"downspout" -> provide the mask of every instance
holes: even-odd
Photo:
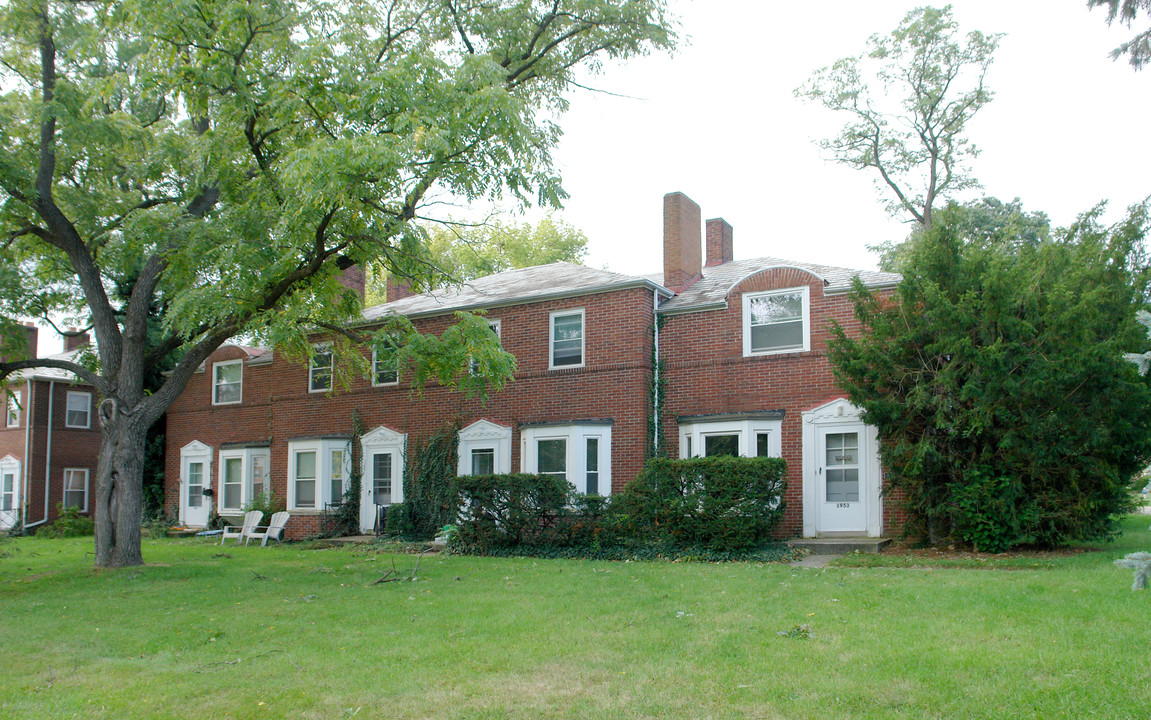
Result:
[[[660,395],[660,343],[658,311],[659,299],[659,293],[658,289],[653,289],[653,346],[652,411],[653,415],[652,428],[653,435],[652,442],[653,454],[658,455],[659,447],[660,424],[659,420],[661,400]]]
[[[22,460],[22,490],[20,498],[21,518],[21,527],[27,527],[28,494],[29,486],[29,468],[31,424],[32,416],[31,410],[32,404],[32,383],[30,379],[26,381],[25,404],[25,433],[24,450]]]

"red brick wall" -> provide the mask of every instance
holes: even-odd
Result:
[[[826,351],[833,318],[851,334],[860,331],[848,295],[825,295],[823,280],[795,267],[765,270],[744,280],[731,290],[724,309],[668,316],[661,332],[661,354],[667,385],[662,417],[665,447],[671,455],[678,455],[678,427],[675,417],[684,415],[785,410],[781,438],[782,454],[788,465],[787,508],[781,529],[783,536],[794,536],[802,533],[802,456],[801,411],[844,395],[834,381]],[[810,295],[810,351],[743,357],[743,295],[747,293],[790,288],[808,286]]]
[[[36,523],[44,519],[45,487],[48,492],[48,521],[54,520],[58,515],[57,505],[63,501],[64,468],[84,468],[89,470],[87,514],[91,514],[96,470],[100,447],[100,433],[95,410],[98,399],[91,387],[73,385],[65,381],[59,381],[54,384],[44,381],[33,381],[30,402],[26,383],[18,388],[24,395],[25,408],[20,427],[0,431],[0,457],[11,454],[25,464],[20,471],[28,477],[27,497],[21,497],[27,508],[27,523]],[[67,395],[68,391],[89,393],[93,396],[90,408],[90,427],[85,430],[65,427]],[[49,386],[54,387],[52,407],[52,422],[51,463],[46,482],[45,467],[49,450],[48,437]],[[31,431],[28,437],[30,461],[24,458],[27,425],[30,421]]]
[[[519,423],[612,419],[612,490],[617,491],[641,469],[648,427],[652,309],[652,290],[632,289],[577,298],[491,309],[486,318],[501,320],[501,342],[518,360],[516,379],[484,405],[457,392],[432,384],[416,397],[405,386],[373,387],[366,376],[331,394],[308,392],[308,367],[277,356],[271,364],[244,366],[242,405],[211,406],[212,362],[245,357],[236,347],[224,347],[210,358],[203,373],[196,374],[168,413],[166,509],[175,515],[179,504],[180,449],[194,439],[213,447],[212,486],[218,485],[218,454],[221,443],[271,441],[272,485],[277,496],[285,499],[289,440],[296,437],[350,432],[352,410],[358,411],[368,431],[382,425],[408,435],[409,448],[454,422],[463,427],[482,417],[513,428],[512,470],[520,469]],[[585,367],[549,371],[549,313],[556,310],[583,308],[585,315]],[[295,538],[315,532],[316,518],[295,510],[287,534]],[[421,331],[439,333],[451,323],[451,317],[435,317],[416,321]]]

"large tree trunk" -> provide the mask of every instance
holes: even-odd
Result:
[[[143,468],[147,434],[147,426],[132,414],[120,412],[113,400],[104,400],[100,407],[102,438],[95,487],[95,566],[110,568],[142,565],[141,539]]]

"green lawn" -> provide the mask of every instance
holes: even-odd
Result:
[[[106,572],[92,570],[91,540],[13,540],[0,542],[0,718],[1016,718],[1147,718],[1151,712],[1151,593],[1130,591],[1131,572],[1112,566],[1112,559],[1151,546],[1148,517],[1128,519],[1124,538],[1097,551],[998,566],[993,562],[970,567],[833,567],[815,570],[756,564],[625,563],[424,556],[417,582],[370,584],[393,566],[407,574],[415,557],[299,546],[224,548],[194,540],[147,541],[144,568]],[[778,635],[803,623],[811,628],[808,639]]]

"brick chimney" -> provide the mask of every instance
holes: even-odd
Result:
[[[64,352],[69,352],[90,343],[90,337],[89,333],[85,332],[77,335],[64,335]],[[76,328],[69,328],[69,332],[75,332]]]
[[[706,220],[706,268],[727,263],[733,261],[733,230],[731,225],[721,218],[715,218]]]
[[[701,278],[701,243],[700,232],[701,214],[699,206],[680,191],[664,195],[664,286],[677,293],[682,292]]]
[[[386,301],[390,303],[399,300],[412,296],[416,294],[411,287],[411,281],[406,278],[400,278],[389,274],[386,281]]]
[[[33,359],[38,357],[38,329],[31,321],[24,324],[26,336],[28,359]]]
[[[356,293],[360,297],[361,301],[365,298],[366,286],[365,273],[363,269],[360,265],[353,265],[343,270],[340,276],[339,281],[342,285]]]

